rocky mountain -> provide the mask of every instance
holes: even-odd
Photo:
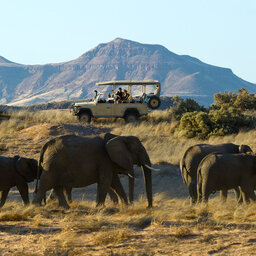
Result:
[[[200,104],[208,105],[213,102],[213,94],[222,91],[236,91],[240,88],[248,88],[249,92],[256,93],[256,84],[245,81],[233,74],[230,69],[214,66],[204,63],[197,59],[186,55],[178,55],[159,45],[142,44],[137,42],[118,38],[108,43],[101,44],[74,60],[63,63],[40,65],[25,65],[14,63],[0,56],[0,104],[17,105],[22,105],[35,104],[52,101],[70,100],[93,97],[96,82],[112,80],[147,80],[152,79],[159,80],[162,86],[161,95],[170,96],[178,95],[196,99]]]

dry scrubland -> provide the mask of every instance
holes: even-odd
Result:
[[[212,137],[206,141],[200,141],[196,139],[186,140],[181,132],[174,132],[177,122],[160,121],[169,119],[169,111],[156,111],[150,114],[148,121],[142,121],[137,124],[126,124],[121,120],[114,122],[107,120],[94,121],[91,125],[81,126],[68,111],[53,110],[32,113],[28,112],[18,112],[9,120],[0,122],[0,146],[1,154],[7,156],[19,155],[37,158],[42,144],[50,138],[64,134],[73,133],[83,135],[90,135],[109,132],[121,135],[134,135],[139,137],[145,146],[155,167],[160,168],[160,172],[153,174],[154,209],[146,209],[147,203],[144,196],[143,178],[139,168],[136,172],[135,190],[136,200],[134,204],[127,207],[120,205],[114,205],[107,199],[105,207],[101,208],[95,208],[95,199],[96,185],[90,186],[86,188],[74,190],[74,201],[68,211],[58,207],[56,202],[47,203],[47,206],[37,207],[32,206],[24,207],[16,189],[12,190],[8,197],[8,201],[0,211],[0,255],[199,255],[256,255],[256,204],[237,206],[231,192],[226,204],[222,204],[217,196],[212,197],[208,206],[190,206],[186,189],[179,174],[178,163],[183,153],[188,146],[201,142],[216,144],[226,142],[249,144],[256,151],[256,130],[240,132],[239,134],[222,137]],[[122,176],[122,182],[127,190],[127,178]],[[30,184],[31,199],[34,185]]]

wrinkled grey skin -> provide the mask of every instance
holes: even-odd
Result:
[[[133,164],[141,166],[144,174],[146,190],[148,201],[148,206],[152,207],[152,185],[151,170],[144,165],[151,166],[150,160],[145,149],[137,137],[133,136],[120,136],[112,138],[108,140],[106,138],[110,134],[106,134],[105,139],[100,137],[84,137],[72,135],[62,136],[51,140],[46,143],[41,150],[39,161],[39,168],[42,172],[38,189],[33,204],[40,204],[45,194],[45,192],[53,188],[59,200],[59,205],[67,208],[69,207],[63,193],[63,188],[84,187],[96,183],[98,184],[97,197],[97,205],[104,204],[107,192],[111,189],[115,191],[126,204],[128,202],[125,193],[121,184],[117,173],[133,174]]]
[[[252,152],[251,148],[247,145],[236,145],[232,143],[227,143],[223,144],[214,145],[206,144],[199,144],[189,147],[185,152],[180,162],[180,169],[183,180],[185,184],[187,184],[192,205],[197,201],[197,171],[200,161],[207,155],[213,152],[226,153],[241,153]],[[227,195],[227,191],[223,190],[222,189],[221,194],[222,200],[226,200]],[[239,199],[239,189],[235,187],[236,198]]]
[[[197,180],[197,185],[198,201],[207,203],[210,194],[222,189],[227,190],[235,188],[240,187],[244,203],[250,200],[255,201],[256,197],[254,193],[254,189],[256,184],[256,155],[252,153],[242,154],[227,154],[211,153],[204,158],[200,163],[198,167]]]
[[[28,158],[24,158],[19,156],[12,157],[6,157],[0,156],[0,191],[2,191],[0,206],[1,208],[5,204],[7,196],[9,191],[12,187],[16,186],[20,194],[25,205],[29,204],[29,200],[28,187],[27,183],[33,181],[37,176],[37,160]]]

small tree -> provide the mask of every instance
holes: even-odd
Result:
[[[233,104],[236,99],[236,94],[229,91],[230,92],[218,93],[214,94],[214,102],[215,100],[214,104],[215,106],[220,107],[224,105],[228,105]]]
[[[246,127],[255,127],[255,122],[253,118],[254,117],[243,115],[241,111],[233,107],[223,107],[216,110],[210,110],[209,113],[203,112],[197,112],[197,111],[185,113],[182,117],[180,121],[179,129],[185,131],[185,137],[191,138],[196,136],[202,139],[204,139],[212,135],[224,135],[233,133],[237,133],[241,128]]]
[[[199,105],[194,99],[186,98],[188,99],[184,100],[180,97],[179,96],[175,96],[172,98],[173,104],[172,111],[174,115],[174,116],[177,120],[181,120],[180,119],[184,113],[190,112],[203,110],[204,108]]]
[[[244,111],[245,110],[256,109],[256,98],[254,94],[249,94],[247,89],[246,89],[243,88],[238,90],[238,94],[234,103],[234,107],[235,106],[240,109]]]
[[[212,107],[211,106],[212,109],[218,107],[216,108],[227,107],[235,107],[243,111],[246,110],[256,109],[256,98],[254,94],[250,94],[248,93],[248,89],[242,88],[237,91],[237,95],[236,93],[228,92],[214,94],[214,101],[215,101]]]
[[[185,136],[189,138],[191,138],[197,136],[201,138],[206,138],[211,131],[211,122],[210,122],[208,114],[204,112],[199,112],[196,111],[192,112],[188,112],[183,115],[180,121],[179,129],[185,131]]]

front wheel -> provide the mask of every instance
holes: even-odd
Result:
[[[91,121],[91,114],[89,112],[86,112],[79,114],[78,118],[81,123],[90,123]]]

